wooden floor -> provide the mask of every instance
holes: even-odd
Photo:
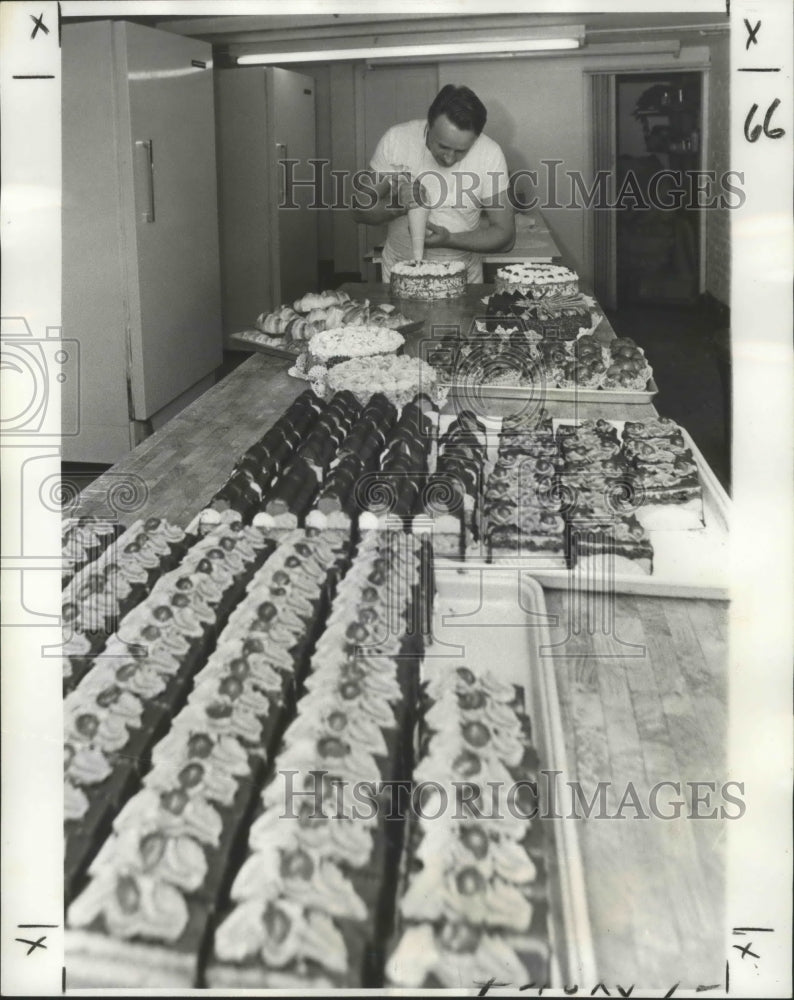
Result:
[[[600,976],[609,984],[638,982],[649,988],[668,988],[680,979],[682,988],[720,982],[724,963],[724,883],[726,820],[687,818],[693,795],[685,782],[716,781],[718,792],[696,810],[705,815],[724,804],[718,793],[726,775],[725,752],[727,733],[727,603],[683,600],[598,595],[591,615],[573,615],[567,593],[545,590],[547,608],[556,625],[549,630],[557,658],[555,666],[571,781],[579,781],[589,802],[602,782],[607,782],[605,817],[577,820],[588,889],[590,917]],[[649,794],[659,782],[680,782],[680,796],[667,785],[659,789],[658,812],[673,816],[673,800],[687,800],[680,819],[638,818],[639,809],[650,815]],[[636,789],[639,807],[626,797],[622,819],[613,818],[629,785]]]

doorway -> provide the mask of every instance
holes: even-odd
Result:
[[[700,212],[676,193],[690,189],[686,179],[701,168],[702,134],[702,74],[698,72],[657,73],[616,75],[615,88],[616,157],[615,162],[617,192],[631,188],[635,196],[623,200],[625,206],[616,210],[616,286],[618,306],[635,303],[688,304],[696,302],[700,287]]]
[[[704,169],[705,72],[661,69],[654,72],[592,73],[593,171],[610,175],[613,193],[619,196],[622,207],[593,213],[594,290],[601,303],[612,309],[629,304],[694,304],[704,289],[705,212],[690,206],[691,172]]]

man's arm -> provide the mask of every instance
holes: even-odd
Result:
[[[428,223],[430,234],[426,236],[425,247],[441,247],[481,253],[511,250],[515,242],[515,228],[514,209],[506,193],[502,192],[491,205],[483,208],[490,225],[470,231],[451,233],[443,227]]]
[[[375,171],[362,171],[359,175],[359,182],[353,197],[353,217],[358,224],[378,225],[389,222],[396,217],[405,214],[409,205],[416,203],[415,192],[407,180],[399,181],[395,189],[391,180],[387,177],[377,181]],[[418,187],[418,182],[414,182],[414,187]]]

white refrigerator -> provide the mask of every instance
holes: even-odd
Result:
[[[222,361],[212,50],[208,43],[131,23],[102,21],[64,25],[62,39],[63,221],[63,336],[79,341],[80,406],[77,433],[64,437],[62,454],[65,461],[113,463],[213,383],[213,373]]]

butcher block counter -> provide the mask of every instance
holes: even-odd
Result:
[[[617,984],[668,989],[679,981],[681,990],[720,982],[724,972],[724,867],[725,819],[703,818],[731,805],[719,796],[726,778],[727,698],[727,602],[721,601],[544,589],[569,772],[560,777],[558,811],[583,815],[583,806],[570,786],[579,783],[582,795],[595,803],[589,818],[575,818],[584,867],[588,907],[599,978],[614,997]],[[154,514],[186,526],[226,480],[238,455],[255,442],[307,384],[287,375],[291,361],[256,353],[84,490],[70,515],[117,516],[124,523]],[[469,328],[491,286],[472,286],[463,300],[398,305],[411,318],[425,324],[409,341],[408,349],[436,326]],[[652,405],[577,404],[555,402],[546,407],[553,417],[640,419],[657,415]],[[389,298],[384,285],[349,285],[343,289],[355,297],[381,303]],[[690,782],[716,782],[710,801],[694,802]],[[567,984],[589,994],[595,983]]]

